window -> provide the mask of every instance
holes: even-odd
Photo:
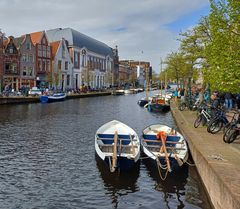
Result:
[[[71,85],[70,84],[70,75],[67,75],[67,86]]]
[[[23,76],[26,76],[27,74],[26,66],[24,66],[23,69]]]
[[[42,71],[41,66],[41,61],[38,61],[38,70],[41,71]]]
[[[49,72],[50,72],[50,67],[49,69],[50,64],[50,61],[47,61],[46,71]]]
[[[23,54],[22,57],[22,61],[26,62],[26,54]]]
[[[12,54],[13,52],[13,48],[9,48],[9,53]]]
[[[45,69],[46,65],[44,64],[46,64],[44,60],[42,63],[42,70],[45,71],[46,71],[46,67]]]
[[[81,66],[84,66],[85,55],[82,55]]]
[[[5,73],[8,74],[16,74],[17,72],[17,64],[15,63],[6,63],[5,66]]]
[[[10,70],[10,64],[6,63],[5,66],[5,70],[8,71]]]
[[[38,52],[38,56],[41,57],[42,57],[42,52],[39,48]]]
[[[44,49],[42,52],[42,56],[44,57],[48,56],[46,54],[46,51]]]
[[[61,60],[58,60],[58,69],[61,70]]]
[[[28,69],[28,75],[31,76],[32,76],[33,69],[34,68],[30,67]]]
[[[29,56],[29,62],[33,62],[33,55],[31,53]]]
[[[50,58],[50,47],[48,45],[47,50],[47,58]]]
[[[31,45],[28,41],[28,43],[26,43],[26,49],[29,50],[31,49]]]
[[[46,39],[44,37],[42,40],[43,45],[44,44],[46,44]]]
[[[66,50],[64,42],[62,42],[62,58],[66,58],[65,57]]]
[[[78,52],[74,52],[74,66],[75,68],[79,68],[79,62],[80,54]]]
[[[65,61],[65,70],[68,70],[68,61]]]

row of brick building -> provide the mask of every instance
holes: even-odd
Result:
[[[117,47],[114,49],[101,42],[96,40],[70,28],[58,28],[50,30],[31,33],[14,38],[13,36],[6,37],[0,31],[0,90],[8,87],[17,90],[23,87],[31,87],[35,86],[42,87],[52,87],[63,90],[70,89],[77,89],[84,85],[96,89],[123,84],[127,82],[136,81],[138,75],[136,66],[141,65],[145,76],[146,69],[150,69],[150,63],[144,62],[133,62],[119,61],[118,52]]]

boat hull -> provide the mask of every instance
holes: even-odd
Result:
[[[135,159],[129,159],[126,157],[119,157],[118,155],[117,160],[117,170],[115,171],[126,171],[131,170],[135,168],[139,162],[140,161],[136,161],[135,163]],[[99,156],[97,152],[95,152],[95,153],[99,160],[102,160],[106,166],[106,167],[110,169],[112,158],[111,156],[107,157],[106,156],[104,160]]]
[[[41,103],[48,103],[57,102],[64,101],[66,98],[66,94],[57,94],[52,96],[46,95],[44,95],[40,96],[40,99]]]
[[[149,111],[156,112],[166,112],[170,111],[170,105],[166,104],[158,104],[152,103],[150,104],[149,105]]]
[[[124,95],[124,93],[125,95],[124,90],[116,90],[112,92],[112,95],[116,95],[116,96],[120,95]]]
[[[146,100],[142,99],[138,101],[138,105],[142,107],[144,107],[147,103],[148,105],[148,100]]]

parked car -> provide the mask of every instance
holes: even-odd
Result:
[[[37,96],[42,95],[42,91],[36,87],[32,87],[32,89],[30,89],[28,93],[30,97],[31,96]]]

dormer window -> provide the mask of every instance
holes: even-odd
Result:
[[[9,48],[9,53],[12,54],[13,54],[13,48]]]

